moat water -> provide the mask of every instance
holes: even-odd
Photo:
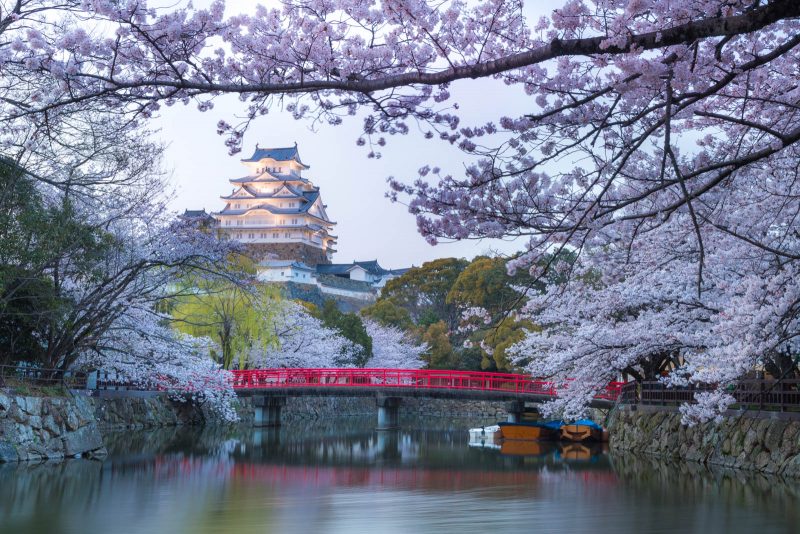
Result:
[[[321,424],[288,424],[277,430],[229,429],[179,429],[118,433],[110,437],[109,456],[105,461],[73,460],[64,463],[37,465],[0,465],[0,533],[92,534],[97,533],[371,533],[489,533],[522,532],[597,533],[740,532],[745,533],[800,532],[800,482],[730,471],[710,471],[695,464],[667,464],[639,457],[610,455],[603,449],[549,445],[499,449],[469,447],[466,429],[480,421],[436,419],[405,420],[399,432],[375,432],[372,419],[340,418]]]

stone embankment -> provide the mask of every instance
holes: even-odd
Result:
[[[175,401],[165,394],[146,396],[91,397],[79,394],[65,397],[39,397],[14,395],[0,391],[0,462],[39,461],[78,456],[101,457],[106,454],[103,434],[112,431],[220,423],[213,413],[193,403]],[[306,420],[329,419],[342,416],[376,416],[377,408],[375,399],[371,397],[290,397],[282,411],[283,422]],[[503,402],[471,401],[408,398],[402,400],[400,414],[408,416],[467,416],[505,419],[505,408]],[[246,424],[253,419],[252,398],[239,398],[237,411],[242,422]]]
[[[0,462],[34,461],[79,456],[102,456],[106,454],[102,437],[94,413],[94,407],[89,397],[63,398],[46,398],[22,396],[10,396],[0,391]]]
[[[301,397],[288,397],[286,405],[281,410],[282,421],[309,420],[345,416],[368,416],[375,417],[377,413],[377,405],[374,397]],[[469,401],[446,399],[414,398],[402,398],[399,408],[400,416],[447,417],[480,417],[506,419],[505,403],[494,401]],[[240,417],[247,414],[249,407],[245,404],[240,411]]]
[[[130,429],[139,429],[202,424],[215,421],[215,417],[201,407],[188,402],[179,402],[171,399],[165,394],[146,397],[132,397],[96,398],[78,394],[64,397],[41,397],[13,395],[0,391],[0,463],[9,462],[55,460],[71,457],[103,457],[106,453],[103,436],[103,432]],[[243,413],[245,421],[248,413]]]
[[[800,422],[766,417],[758,417],[751,413],[725,417],[718,423],[713,421],[689,427],[681,424],[681,415],[676,412],[642,409],[634,410],[624,407],[616,416],[610,427],[611,434],[610,445],[612,451],[627,451],[667,459],[677,459],[698,462],[708,465],[755,471],[789,477],[800,477]]]

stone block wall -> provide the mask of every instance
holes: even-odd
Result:
[[[281,420],[287,422],[301,420],[311,420],[344,416],[375,416],[377,412],[376,402],[373,397],[319,397],[288,397],[286,405],[281,409]]]
[[[213,415],[205,413],[202,408],[191,403],[176,401],[165,394],[146,398],[117,397],[113,398],[91,398],[92,407],[99,426],[103,431],[112,430],[155,428],[159,427],[202,424],[208,419],[214,419]]]
[[[505,421],[507,416],[506,403],[495,401],[476,401],[445,399],[415,398],[405,398],[400,405],[400,413],[413,415],[428,416],[456,417],[461,416],[496,418],[500,421]]]
[[[343,416],[377,416],[377,407],[375,398],[371,397],[288,397],[286,405],[282,408],[281,419],[285,422],[300,420],[310,420]],[[403,398],[398,409],[401,416],[456,417],[460,416],[495,417],[499,420],[506,420],[505,403],[501,402],[419,398]]]
[[[327,264],[331,263],[322,249],[303,243],[245,243],[245,250],[254,260],[259,261],[266,259],[300,261],[312,267],[317,264]]]
[[[668,459],[679,459],[698,462],[705,464],[747,470],[792,477],[800,477],[800,421],[744,416],[727,416],[718,423],[712,421],[690,427],[681,424],[681,415],[676,412],[644,410],[640,409],[633,411],[625,407],[617,415],[610,427],[610,446],[613,451],[626,451]]]
[[[46,398],[22,396],[12,396],[0,391],[0,462],[34,461],[79,456],[101,457],[106,453],[102,437],[94,415],[93,405],[89,397],[61,398]]]

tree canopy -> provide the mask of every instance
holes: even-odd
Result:
[[[531,21],[520,0],[391,0],[288,0],[276,8],[229,16],[220,0],[201,10],[186,6],[156,10],[145,2],[20,0],[0,16],[0,147],[44,182],[74,190],[133,180],[157,148],[135,153],[124,140],[136,140],[140,126],[162,106],[190,102],[207,112],[221,93],[239,94],[245,108],[241,119],[219,120],[218,130],[232,153],[240,149],[244,130],[280,104],[297,118],[337,125],[353,115],[363,119],[363,133],[356,141],[373,157],[396,135],[420,133],[425,140],[454,144],[464,152],[464,162],[421,161],[418,177],[390,177],[390,198],[405,202],[427,240],[524,238],[526,250],[507,265],[512,273],[525,269],[537,281],[560,267],[552,259],[569,250],[577,257],[560,288],[549,284],[518,312],[544,329],[527,336],[518,346],[547,355],[532,360],[527,371],[560,379],[576,378],[560,408],[577,415],[598,384],[623,371],[670,359],[670,379],[676,383],[707,382],[719,387],[686,412],[687,420],[710,417],[733,401],[724,388],[755,367],[792,368],[800,334],[800,251],[798,247],[800,116],[800,3],[795,0],[620,0],[564,0],[550,15]],[[488,77],[530,96],[528,107],[472,122],[456,104],[456,82]],[[412,291],[399,288],[393,303],[408,310],[414,322],[452,331],[459,321],[441,288],[416,286],[432,299],[413,310]],[[43,173],[47,162],[69,162],[75,172]],[[451,276],[454,265],[442,265],[442,275]]]

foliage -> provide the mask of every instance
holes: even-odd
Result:
[[[458,368],[458,364],[450,342],[450,338],[446,323],[441,320],[428,326],[424,331],[422,337],[422,341],[429,347],[425,356],[427,367],[435,369],[449,369]]]
[[[458,320],[458,313],[455,307],[447,303],[447,296],[453,284],[468,263],[465,259],[443,258],[425,263],[421,266],[412,268],[402,275],[387,282],[381,292],[381,300],[391,300],[393,304],[406,310],[414,322],[428,324],[441,320],[451,327],[457,326]]]
[[[348,116],[364,116],[363,136],[357,140],[374,158],[388,136],[420,130],[425,138],[459,146],[467,159],[463,172],[423,162],[414,180],[390,179],[391,198],[406,201],[422,233],[432,244],[443,239],[526,238],[526,251],[509,264],[510,271],[527,270],[538,280],[557,267],[547,256],[573,250],[581,260],[566,284],[529,297],[528,319],[545,327],[519,343],[533,361],[527,369],[560,379],[576,375],[560,408],[577,415],[599,383],[627,370],[674,368],[669,380],[727,385],[778,353],[798,353],[798,166],[800,131],[798,71],[800,48],[800,2],[793,0],[742,1],[566,0],[548,16],[532,22],[519,0],[437,1],[288,0],[278,7],[226,18],[222,1],[205,8],[150,9],[146,2],[23,0],[0,18],[0,146],[40,154],[55,136],[77,131],[93,110],[145,120],[163,104],[196,102],[201,111],[213,109],[212,97],[228,92],[240,95],[247,109],[238,125],[222,121],[217,125],[232,153],[239,150],[245,129],[278,103],[298,117],[338,125]],[[488,77],[531,95],[529,108],[468,125],[450,91],[455,81]],[[407,309],[417,325],[438,317],[452,331],[459,319],[452,310],[424,302],[418,311],[401,293],[395,303]],[[727,401],[721,388],[686,410],[687,421],[712,417]],[[120,150],[118,159],[131,168],[149,158]],[[115,173],[81,173],[79,183],[98,183]],[[97,119],[90,123],[97,131],[114,126]]]
[[[391,298],[381,298],[374,303],[362,309],[360,313],[364,317],[370,319],[383,325],[395,327],[404,330],[408,330],[412,328],[413,324],[410,313],[404,308],[395,304]]]
[[[190,278],[191,285],[175,299],[170,311],[177,329],[196,337],[207,337],[213,339],[221,351],[216,360],[226,369],[248,367],[248,354],[259,348],[264,350],[278,342],[268,324],[274,321],[280,307],[280,294],[277,288],[264,284],[244,285],[218,277],[206,278],[201,276]]]
[[[394,326],[386,326],[374,321],[366,320],[364,325],[372,341],[373,354],[364,367],[373,368],[408,369],[417,369],[422,367],[424,363],[423,356],[428,350],[428,346],[424,343],[420,343],[414,340],[412,335]]]
[[[197,338],[179,333],[170,327],[170,319],[146,308],[129,307],[105,330],[91,349],[83,353],[77,363],[80,368],[98,369],[117,380],[128,382],[145,389],[169,391],[174,399],[181,401],[189,399],[199,404],[205,404],[224,419],[233,422],[239,419],[234,408],[236,397],[229,374],[208,357],[212,343],[206,338]]]
[[[336,329],[325,326],[321,320],[310,313],[306,305],[290,301],[284,301],[271,321],[264,325],[271,330],[271,335],[277,340],[277,344],[264,347],[254,347],[249,358],[254,367],[295,367],[318,368],[352,366],[363,347],[356,345],[344,336]]]
[[[339,310],[334,301],[326,300],[318,315],[325,327],[337,330],[341,336],[353,343],[354,350],[346,350],[341,353],[337,360],[342,366],[349,366],[364,367],[366,363],[373,355],[373,342],[360,317],[354,313],[344,313]]]

